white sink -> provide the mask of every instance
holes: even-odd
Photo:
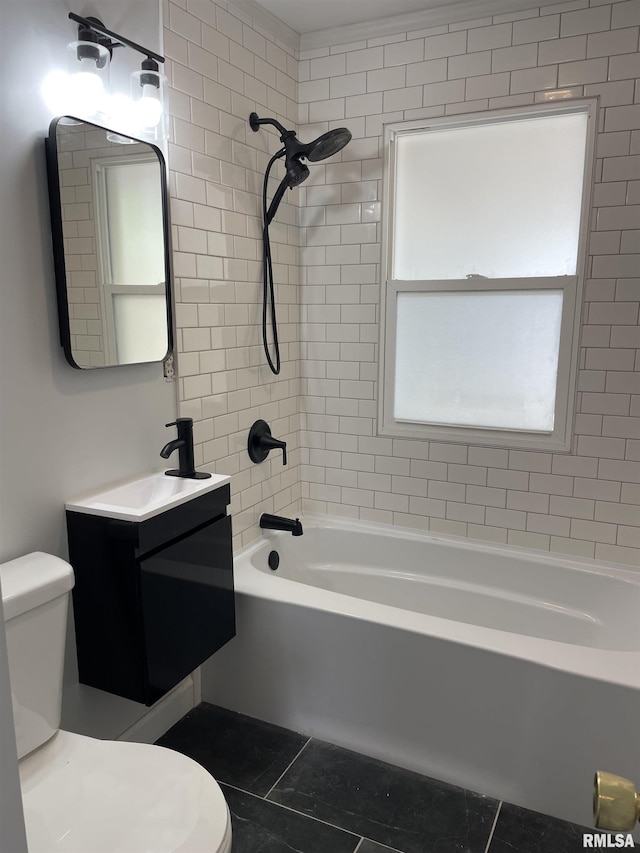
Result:
[[[190,479],[168,476],[161,472],[156,473],[114,486],[108,489],[66,502],[64,506],[67,510],[122,520],[143,521],[218,488],[230,482],[230,476],[213,474],[207,479]]]

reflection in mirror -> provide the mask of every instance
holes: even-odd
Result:
[[[170,278],[165,163],[158,147],[67,116],[53,120],[47,142],[47,157],[61,340],[67,359],[74,367],[85,368],[163,361],[171,347]]]

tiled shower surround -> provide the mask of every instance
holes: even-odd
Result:
[[[171,0],[165,12],[164,44],[169,67],[172,137],[169,153],[171,208],[173,235],[180,415],[193,418],[197,463],[233,476],[232,510],[235,547],[258,536],[257,516],[263,511],[286,515],[300,513],[299,439],[300,433],[299,289],[300,275],[296,208],[285,197],[271,229],[282,369],[276,378],[266,364],[261,345],[261,231],[260,218],[263,175],[269,159],[280,148],[279,137],[266,128],[255,134],[248,125],[249,114],[255,110],[293,127],[297,119],[297,56],[273,37],[253,27],[249,19],[212,0]],[[287,442],[288,465],[284,468],[280,451],[274,452],[259,466],[248,460],[247,437],[252,423],[259,418],[268,421],[274,436]],[[269,199],[282,177],[280,162],[269,188]]]
[[[639,358],[640,242],[640,2],[576,2],[351,42],[297,53],[233,8],[208,0],[170,1],[164,37],[172,78],[173,141],[171,155],[181,413],[195,418],[199,463],[234,475],[234,526],[237,546],[256,537],[259,512],[320,512],[626,563],[640,560],[640,362]],[[380,266],[380,215],[383,123],[479,111],[582,96],[601,98],[595,174],[572,453],[527,452],[375,436]],[[282,377],[271,376],[260,349],[260,196],[263,168],[280,143],[267,129],[253,134],[246,121],[251,110],[277,117],[306,141],[334,126],[348,126],[354,140],[332,160],[311,166],[311,178],[282,204],[272,228],[283,355]],[[264,417],[292,449],[290,467],[282,469],[280,457],[253,466],[246,453],[246,434],[255,417]]]

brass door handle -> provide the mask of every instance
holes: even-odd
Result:
[[[621,831],[630,831],[634,828],[636,821],[640,820],[640,797],[631,781],[622,777],[603,771],[597,771],[594,780],[594,797],[593,801],[594,817],[594,823],[597,828]]]

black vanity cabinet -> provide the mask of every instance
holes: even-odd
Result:
[[[75,573],[73,600],[80,682],[150,706],[235,635],[231,518],[226,513],[231,494],[227,484],[143,521],[128,521],[67,510],[70,561]]]

